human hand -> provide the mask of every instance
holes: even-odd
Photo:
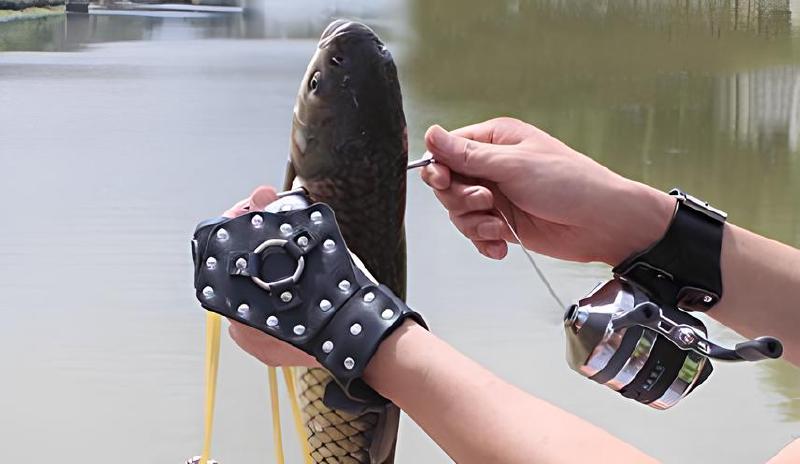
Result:
[[[303,366],[314,367],[319,366],[318,362],[311,356],[287,343],[253,328],[230,319],[229,334],[239,347],[265,364],[271,366]],[[254,210],[262,210],[269,204],[277,199],[277,194],[274,188],[266,186],[261,186],[256,188],[249,197],[238,202],[222,215],[229,218],[236,217]]]
[[[437,162],[423,168],[421,175],[447,210],[454,225],[487,257],[501,260],[507,253],[507,242],[516,242],[508,227],[496,213],[496,207],[507,216],[526,248],[553,257],[575,261],[601,261],[614,266],[633,253],[647,248],[661,237],[667,228],[674,211],[675,200],[666,194],[643,184],[622,177],[532,125],[512,118],[499,118],[447,132],[435,124],[425,134],[426,146]]]

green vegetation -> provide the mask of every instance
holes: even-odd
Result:
[[[49,6],[45,7],[32,7],[19,10],[0,10],[0,23],[18,19],[30,19],[63,14],[65,10],[63,6]]]
[[[48,8],[48,14],[39,13],[27,14],[14,11],[14,16],[0,17],[0,52],[7,51],[51,51],[63,49],[66,14],[63,14],[63,8]],[[44,8],[37,8],[37,10],[44,10]],[[0,11],[5,13],[6,9]]]

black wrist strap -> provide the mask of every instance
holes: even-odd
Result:
[[[720,264],[721,245],[726,214],[713,208],[704,202],[675,189],[669,193],[678,199],[673,219],[663,238],[648,249],[631,256],[613,269],[615,274],[631,282],[661,303],[693,311],[706,311],[715,305],[722,296],[722,282]]]
[[[374,391],[361,380],[365,368],[383,340],[402,324],[409,317],[424,326],[424,322],[419,314],[413,311],[386,286],[367,284],[354,293],[319,334],[310,347],[310,353],[328,370],[351,398],[363,401],[370,401],[374,396]]]
[[[196,296],[203,307],[283,340],[313,356],[330,372],[346,396],[357,401],[373,404],[387,402],[361,380],[364,370],[382,341],[409,318],[425,327],[422,317],[412,310],[387,287],[375,283],[354,262],[345,244],[332,210],[326,205],[318,203],[305,208],[279,212],[254,212],[231,219],[220,218],[203,222],[197,227],[193,239]]]

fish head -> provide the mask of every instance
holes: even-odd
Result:
[[[292,133],[292,161],[299,177],[305,178],[319,175],[332,176],[344,166],[356,168],[359,162],[376,164],[382,161],[367,159],[374,154],[384,154],[388,151],[377,146],[394,143],[405,136],[405,123],[397,71],[392,55],[376,33],[366,25],[355,21],[342,19],[332,22],[322,33],[317,49],[309,64],[300,86],[294,110]]]

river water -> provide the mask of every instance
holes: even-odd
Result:
[[[0,361],[0,454],[6,462],[177,463],[201,450],[204,313],[193,298],[188,240],[196,222],[216,214],[260,184],[281,182],[294,95],[319,33],[332,16],[360,17],[385,36],[397,59],[404,91],[412,156],[422,152],[421,134],[433,122],[450,128],[498,115],[511,115],[533,122],[620,173],[664,189],[678,185],[728,211],[733,222],[795,246],[800,246],[800,89],[800,13],[798,1],[479,1],[343,2],[270,0],[248,6],[246,15],[175,14],[70,16],[0,24],[0,260]],[[517,249],[502,263],[484,259],[456,232],[428,190],[413,174],[408,187],[409,290],[411,305],[424,311],[438,334],[509,381],[591,421],[666,462],[761,463],[800,432],[800,371],[781,361],[748,365],[717,365],[713,378],[672,411],[658,412],[628,401],[568,370],[559,312]],[[224,464],[270,461],[272,454],[265,369],[223,338],[214,456]],[[576,299],[610,273],[606,266],[573,264],[538,258],[562,299]],[[399,437],[398,462],[449,462],[446,456],[406,417]],[[710,331],[728,345],[738,340],[733,332],[714,324]],[[300,462],[297,444],[286,422],[289,462]]]

